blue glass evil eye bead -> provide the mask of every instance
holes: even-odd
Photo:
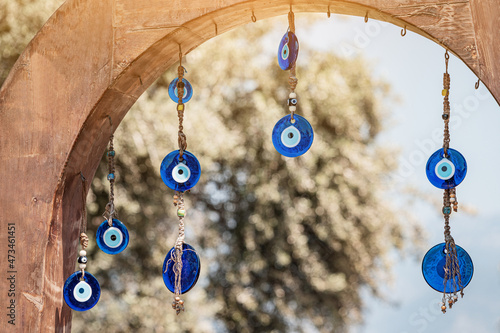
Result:
[[[278,59],[279,65],[282,70],[288,70],[293,67],[296,61],[298,56],[299,46],[298,40],[295,34],[289,31],[282,37],[279,47],[278,54]]]
[[[175,103],[179,103],[179,98],[177,90],[178,77],[169,84],[168,92],[170,97]],[[188,102],[191,98],[193,94],[193,89],[190,83],[184,78],[183,77],[182,81],[184,84],[184,93],[182,98],[182,102],[184,103]]]
[[[79,311],[85,311],[90,309],[95,306],[99,299],[101,291],[100,286],[96,278],[91,274],[86,271],[82,280],[82,272],[79,271],[72,274],[65,282],[63,290],[64,299],[67,305],[74,310]]]
[[[201,171],[200,165],[196,157],[191,153],[184,150],[182,162],[178,159],[180,158],[179,149],[168,154],[163,160],[160,167],[160,171],[163,182],[171,189],[182,192],[190,189],[196,185],[200,177]]]
[[[276,124],[273,130],[272,137],[273,145],[279,153],[287,157],[296,157],[305,153],[312,145],[314,135],[312,127],[306,119],[299,115],[295,114],[293,124],[291,119],[291,115],[288,115],[280,119]]]
[[[127,246],[129,242],[129,234],[127,229],[123,223],[117,219],[112,219],[112,225],[110,228],[108,221],[104,221],[98,228],[96,234],[96,240],[99,247],[105,253],[114,255],[119,253],[123,251]]]
[[[200,274],[200,269],[201,265],[199,257],[193,247],[185,243],[183,245],[182,260],[181,283],[181,294],[185,293],[192,289],[197,282]],[[174,263],[172,255],[173,253],[175,256],[175,247],[173,247],[166,256],[163,265],[163,279],[166,286],[173,294],[175,291],[175,274],[173,269]]]
[[[467,171],[467,166],[466,161],[462,154],[456,150],[449,148],[447,149],[448,157],[444,157],[444,149],[442,148],[431,155],[426,166],[426,171],[427,177],[432,184],[438,188],[445,189],[453,188],[460,184],[465,178]]]
[[[440,243],[431,248],[424,257],[422,263],[422,271],[425,281],[434,289],[439,292],[451,293],[455,291],[453,285],[453,280],[451,279],[447,280],[446,286],[446,290],[444,290],[445,286],[444,283],[445,273],[444,269],[446,264],[446,260],[445,243]],[[457,245],[456,246],[458,264],[460,268],[460,274],[462,287],[465,288],[470,282],[472,278],[474,269],[473,267],[473,263],[469,255],[464,249]],[[454,276],[457,292],[461,289],[458,285],[458,276]]]

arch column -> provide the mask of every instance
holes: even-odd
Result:
[[[0,243],[4,248],[0,256],[1,290],[8,290],[14,285],[15,296],[8,297],[4,294],[0,302],[4,312],[12,300],[15,307],[15,327],[3,322],[7,317],[2,315],[2,327],[23,332],[69,331],[71,327],[71,310],[63,303],[62,290],[65,278],[74,271],[77,252],[79,228],[84,204],[80,172],[86,177],[88,188],[109,138],[134,102],[165,70],[176,63],[180,45],[184,54],[211,38],[251,21],[252,10],[258,20],[285,14],[289,11],[290,1],[191,0],[151,0],[146,2],[131,0],[67,0],[53,15],[30,43],[15,65],[0,91]],[[450,0],[446,1],[382,0],[329,1],[325,0],[293,0],[294,12],[327,12],[363,16],[386,21],[407,28],[446,47],[466,63],[500,102],[500,45],[494,39],[500,29],[500,8],[495,0]],[[10,268],[7,253],[8,236],[7,229],[11,222],[15,227],[15,260]],[[16,278],[13,284],[6,279],[12,275]]]

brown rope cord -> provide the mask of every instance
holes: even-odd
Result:
[[[186,136],[183,131],[183,123],[185,106],[182,101],[184,94],[184,88],[183,77],[186,69],[182,65],[182,54],[181,47],[179,44],[179,57],[178,76],[177,89],[178,103],[177,108],[179,123],[178,137],[179,155],[180,155],[179,160],[182,161],[184,152],[187,148],[187,140]]]
[[[290,70],[290,76],[289,74],[288,84],[289,82],[291,92],[294,93],[297,85],[298,84],[298,80],[296,76],[296,65],[294,64]],[[290,5],[290,11],[288,14],[288,18],[289,28],[290,32],[295,33],[295,21],[294,14],[292,10],[292,5]],[[291,118],[292,124],[294,121],[294,111],[291,111]]]
[[[448,67],[449,55],[446,49],[445,57],[445,61],[446,71],[443,75],[443,96],[444,94],[443,109],[444,131],[443,141],[444,157],[448,157],[447,151],[449,147],[450,141],[449,125],[450,115],[450,104],[449,100],[450,80],[450,76],[448,73]]]
[[[182,262],[183,246],[185,237],[185,233],[184,214],[179,214],[179,210],[185,212],[185,208],[184,201],[183,192],[179,192],[177,191],[174,196],[174,205],[176,205],[178,210],[179,224],[179,230],[178,237],[175,244],[175,250],[171,254],[171,258],[168,260],[172,260],[174,263],[172,268],[175,275],[174,290],[174,298],[172,306],[175,309],[177,314],[184,310],[184,301],[180,297],[182,289],[181,281],[182,273]],[[166,266],[168,269],[168,262]]]
[[[109,227],[112,227],[112,221],[115,215],[117,215],[115,209],[114,203],[114,199],[115,165],[114,157],[115,157],[114,145],[113,141],[115,136],[111,135],[109,140],[108,155],[108,178],[110,186],[109,197],[109,201],[106,207],[106,211],[108,218],[107,217]],[[110,175],[114,175],[111,178]]]
[[[86,201],[86,179],[80,171],[80,175],[82,183],[82,214],[80,228],[80,236],[79,238],[81,247],[84,250],[88,247],[89,239],[86,233],[87,227]],[[82,275],[80,279],[83,280],[83,279],[85,275],[85,270],[83,267],[81,270]]]

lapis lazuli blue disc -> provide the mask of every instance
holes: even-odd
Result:
[[[291,115],[286,115],[277,122],[273,130],[272,137],[273,145],[279,153],[287,157],[296,157],[305,153],[312,145],[314,136],[312,127],[306,119],[299,115],[295,114],[293,124],[291,119]]]
[[[467,171],[467,164],[465,159],[461,153],[456,150],[449,148],[447,149],[448,157],[444,157],[444,149],[442,148],[431,155],[426,166],[426,173],[428,178],[432,185],[442,189],[446,189],[453,188],[460,184],[465,178]]]
[[[107,220],[103,222],[98,228],[96,234],[96,240],[99,247],[105,253],[114,255],[119,253],[123,251],[127,246],[129,242],[129,234],[127,229],[123,223],[117,219],[112,219],[112,227],[110,227]]]
[[[182,192],[190,189],[196,185],[200,177],[201,171],[201,167],[196,157],[191,153],[187,151],[184,151],[182,161],[178,160],[180,159],[179,149],[168,154],[163,160],[160,167],[160,171],[162,179],[167,186],[173,190]]]
[[[96,278],[91,274],[86,271],[82,280],[82,271],[78,271],[69,276],[65,283],[63,290],[64,299],[67,305],[74,310],[79,311],[85,311],[90,309],[95,306],[99,299],[101,291],[100,286]]]
[[[183,244],[182,259],[181,284],[181,294],[185,293],[192,289],[197,282],[200,274],[201,263],[198,255],[192,246],[185,243]],[[175,246],[168,253],[164,260],[163,269],[163,279],[166,286],[173,294],[175,291],[175,274],[173,269],[174,265],[173,254],[175,255]]]
[[[446,258],[445,243],[440,243],[431,248],[425,255],[422,262],[422,272],[425,280],[432,288],[440,292],[444,292],[445,285],[444,285]],[[460,269],[460,274],[462,287],[465,288],[471,281],[473,274],[473,263],[468,253],[464,249],[457,245],[456,246],[457,256]],[[448,279],[446,285],[446,293],[452,293],[455,291],[453,285],[453,279]],[[458,276],[455,275],[454,278],[457,290],[458,291],[461,289],[458,285]]]
[[[279,47],[278,54],[278,61],[279,65],[282,70],[288,70],[293,67],[297,59],[299,50],[299,45],[298,40],[295,34],[289,31],[282,37]]]
[[[184,78],[183,77],[182,81],[184,84],[184,93],[182,98],[182,102],[184,103],[188,102],[191,98],[193,94],[193,89],[189,81]],[[176,78],[169,84],[169,86],[168,90],[170,98],[176,103],[178,103],[179,99],[177,88],[177,84],[179,80],[180,79]]]

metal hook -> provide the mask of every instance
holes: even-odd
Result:
[[[330,18],[331,14],[330,9],[330,5],[328,5],[327,17]]]
[[[477,90],[479,88],[481,80],[478,78],[478,80],[475,84],[475,89]]]
[[[81,170],[80,172],[80,176],[83,183],[84,181],[85,183],[86,179],[83,174]]]
[[[407,28],[405,24],[404,29],[401,30],[401,36],[405,37],[404,36],[406,35],[407,29]]]
[[[218,33],[218,27],[216,22],[214,22],[215,28],[215,34],[217,37]]]
[[[369,18],[368,16],[368,12],[367,10],[364,20],[364,22],[367,23]]]
[[[254,21],[254,24],[257,20],[257,19],[255,15],[253,10],[252,9],[252,14],[251,19],[253,23]]]
[[[112,118],[111,119],[110,115],[107,116],[110,123],[110,126],[113,127]]]
[[[449,55],[447,48],[445,54],[445,59],[446,73],[448,73],[448,69]]]

